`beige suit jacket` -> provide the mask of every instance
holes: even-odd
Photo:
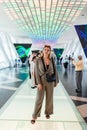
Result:
[[[35,63],[35,69],[34,67],[35,71],[36,82],[37,86],[39,84],[45,85],[46,81],[47,83],[46,78],[46,73],[44,69],[43,63],[41,58],[37,58],[37,59]],[[59,81],[58,77],[58,73],[56,67],[55,62],[53,61],[52,63],[52,59],[51,59],[48,70],[47,69],[47,73],[51,74],[50,75],[54,73],[54,69],[55,69],[55,70],[56,74],[55,72],[56,78],[56,82],[54,84],[55,87]],[[53,68],[53,63],[54,62],[54,63],[55,67],[54,65],[55,68]],[[46,65],[45,64],[45,66],[46,66]]]

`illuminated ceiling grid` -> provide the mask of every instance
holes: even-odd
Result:
[[[79,15],[87,2],[87,0],[0,0],[1,4],[3,5],[6,12],[13,21],[18,25],[19,29],[23,30],[24,31],[29,33],[29,37],[33,39],[34,40],[49,41],[53,42],[57,40],[65,30],[69,29],[69,28],[72,23]]]

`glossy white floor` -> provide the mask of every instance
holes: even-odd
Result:
[[[41,118],[40,116],[34,125],[33,126],[30,122],[32,115],[35,100],[36,90],[37,89],[31,89],[31,80],[29,79],[27,79],[20,87],[15,93],[8,101],[0,111],[0,130],[87,130],[87,126],[80,114],[71,100],[64,88],[62,84],[60,82],[59,85],[55,88],[54,93],[54,113],[49,120],[46,119],[44,113],[44,108],[45,100],[43,104]]]

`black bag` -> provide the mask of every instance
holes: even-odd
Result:
[[[56,79],[55,74],[49,75],[47,72],[46,77],[47,82],[52,82],[56,81]]]
[[[55,82],[56,80],[55,71],[54,67],[55,69],[53,59],[52,57],[52,60],[54,72],[52,75],[49,75],[49,73],[46,73],[46,78],[47,82]],[[43,59],[42,57],[42,61],[44,68],[45,72],[47,72],[47,70],[44,63]]]

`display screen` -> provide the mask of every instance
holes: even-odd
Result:
[[[75,28],[77,33],[82,46],[85,54],[87,58],[87,25],[75,25]]]
[[[55,54],[56,54],[57,58],[60,58],[64,50],[64,48],[55,48],[53,49]]]
[[[14,45],[20,58],[21,58],[22,62],[25,62],[26,58],[30,55],[29,54],[31,47],[32,44],[18,44],[14,43]]]

